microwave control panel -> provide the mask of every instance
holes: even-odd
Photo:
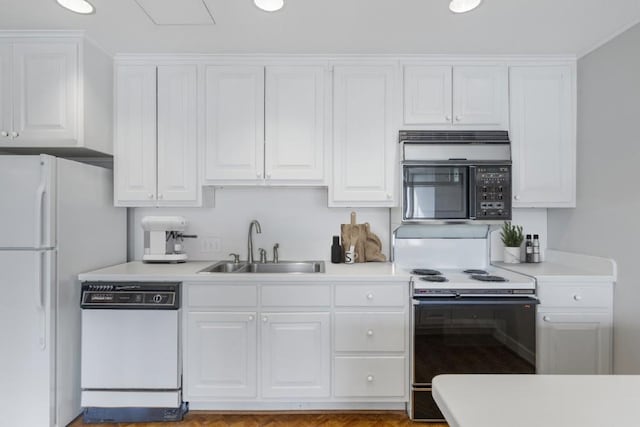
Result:
[[[475,219],[493,219],[500,220],[511,219],[511,167],[507,165],[495,166],[477,166],[475,170]]]

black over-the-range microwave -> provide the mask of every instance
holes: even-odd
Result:
[[[439,220],[443,221],[488,220],[510,220],[512,215],[511,196],[511,159],[509,139],[506,131],[400,131],[400,140],[403,154],[402,169],[403,194],[402,199],[402,221],[407,223]]]

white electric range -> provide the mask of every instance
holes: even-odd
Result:
[[[535,282],[532,278],[491,266],[489,262],[490,244],[488,225],[457,225],[405,225],[394,231],[393,254],[395,265],[411,274],[412,302],[411,325],[411,349],[412,353],[410,415],[412,419],[423,421],[445,421],[443,416],[432,397],[432,379],[441,374],[536,374],[536,307],[538,303]]]

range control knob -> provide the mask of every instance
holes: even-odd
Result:
[[[162,300],[162,296],[159,294],[157,294],[153,296],[152,301],[155,303],[160,303]]]

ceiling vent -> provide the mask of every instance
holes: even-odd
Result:
[[[203,0],[135,0],[136,2],[155,25],[211,25],[215,24],[213,16]]]

